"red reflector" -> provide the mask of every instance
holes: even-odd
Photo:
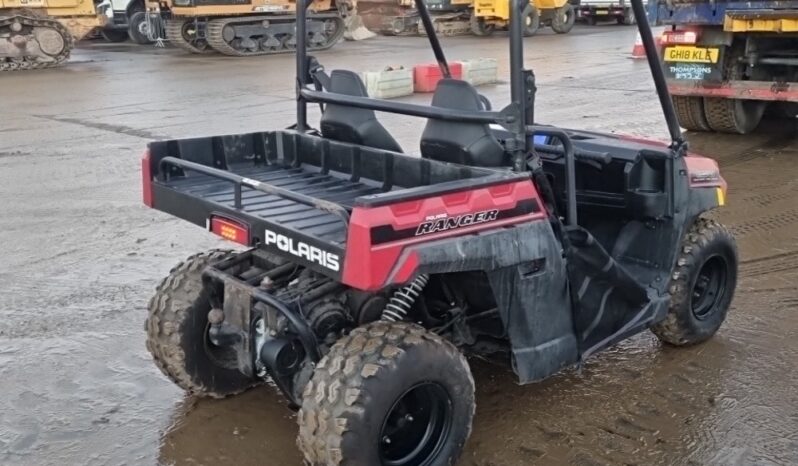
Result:
[[[695,44],[698,40],[698,32],[694,30],[678,30],[672,31],[664,31],[661,38],[661,42],[664,44]]]
[[[212,216],[210,220],[210,230],[214,233],[225,239],[236,242],[245,246],[249,245],[249,231],[248,227],[236,221],[220,217]]]
[[[149,150],[146,150],[142,158],[141,164],[142,186],[142,199],[144,204],[149,207],[153,207],[152,178],[152,174],[150,161],[151,155]]]

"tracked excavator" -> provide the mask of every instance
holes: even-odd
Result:
[[[148,7],[151,16],[166,18],[164,34],[166,39],[175,46],[195,54],[219,53],[230,56],[254,56],[293,52],[296,47],[295,25],[296,21],[295,1],[286,0],[149,0]],[[345,30],[345,20],[354,8],[348,0],[315,0],[308,6],[307,41],[311,50],[324,50],[333,46],[343,37]]]
[[[98,28],[104,25],[108,18],[98,13],[98,6],[91,0],[0,0],[0,72],[49,68],[60,65],[68,59],[75,42],[85,37]]]

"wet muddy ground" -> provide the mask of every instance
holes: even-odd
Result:
[[[77,51],[71,63],[60,70],[0,76],[3,110],[0,131],[0,464],[299,464],[294,417],[268,386],[222,402],[187,398],[158,372],[144,346],[145,305],[157,282],[179,259],[222,243],[200,229],[141,206],[139,158],[146,143],[153,139],[274,129],[287,126],[293,120],[293,60],[288,55],[254,60],[186,56],[173,50],[94,44]],[[717,215],[736,233],[742,259],[740,284],[729,319],[713,341],[687,350],[663,347],[650,333],[642,334],[590,360],[579,370],[569,370],[539,385],[517,386],[509,370],[473,360],[479,409],[461,465],[599,464],[798,464],[798,222],[798,144],[796,124],[770,122],[755,136],[688,134],[694,151],[716,157],[730,186],[728,206]],[[645,63],[628,59],[636,32],[624,27],[580,28],[566,37],[547,33],[527,40],[527,58],[539,77],[538,120],[546,123],[663,138],[666,134]],[[359,43],[346,43],[318,55],[327,68],[379,69],[386,65],[412,65],[432,58],[422,38],[381,38]],[[502,76],[507,72],[506,37],[452,38],[443,40],[451,58],[498,57]],[[423,121],[385,116],[383,120],[409,152],[416,146]],[[507,100],[508,85],[504,83],[480,89],[499,107]]]

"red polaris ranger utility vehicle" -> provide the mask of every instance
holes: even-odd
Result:
[[[726,228],[703,215],[724,204],[726,186],[713,160],[687,154],[640,0],[632,3],[673,143],[666,145],[535,124],[534,111],[535,75],[523,67],[522,12],[528,0],[511,0],[511,104],[499,112],[466,81],[442,79],[429,106],[369,99],[357,74],[336,69],[329,74],[306,51],[305,0],[297,0],[297,124],[289,130],[153,142],[143,160],[144,201],[148,206],[187,220],[251,249],[241,252],[216,250],[195,255],[175,268],[159,286],[149,305],[147,346],[164,373],[187,392],[223,398],[269,379],[299,411],[299,446],[309,465],[416,466],[454,464],[468,438],[475,408],[474,385],[465,354],[489,354],[510,364],[522,383],[538,381],[646,328],[670,345],[692,345],[712,337],[726,317],[737,281],[736,243]],[[408,156],[375,117],[375,110],[427,118],[418,156]],[[415,2],[444,77],[450,73],[423,0]],[[307,103],[323,107],[318,131],[307,124]]]

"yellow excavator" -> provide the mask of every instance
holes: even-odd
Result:
[[[426,0],[437,34],[442,35],[458,35],[472,33],[479,36],[487,36],[500,29],[506,29],[509,23],[509,2],[505,0]],[[357,11],[368,28],[386,35],[418,34],[423,28],[419,28],[419,17],[412,0],[357,0]],[[575,10],[569,0],[531,0],[525,12],[525,35],[530,36],[535,34],[542,25],[549,25],[556,33],[568,33],[575,23]]]
[[[149,14],[165,19],[164,35],[166,39],[175,46],[196,54],[219,53],[231,56],[251,56],[293,52],[296,46],[295,27],[295,2],[288,0],[149,0],[147,6]],[[307,26],[309,50],[322,50],[332,47],[343,37],[345,30],[345,19],[353,8],[349,0],[314,0],[310,6]]]
[[[531,36],[536,34],[542,25],[550,26],[555,33],[564,34],[570,32],[575,23],[576,13],[572,4],[567,0],[531,0],[529,4],[524,11],[524,36]],[[474,9],[471,18],[471,30],[473,34],[480,36],[488,36],[498,29],[507,29],[509,25],[509,2],[505,0],[474,0]]]
[[[60,65],[68,59],[75,42],[85,37],[98,28],[104,25],[108,18],[97,12],[97,7],[92,0],[0,0],[0,72],[48,68]]]

